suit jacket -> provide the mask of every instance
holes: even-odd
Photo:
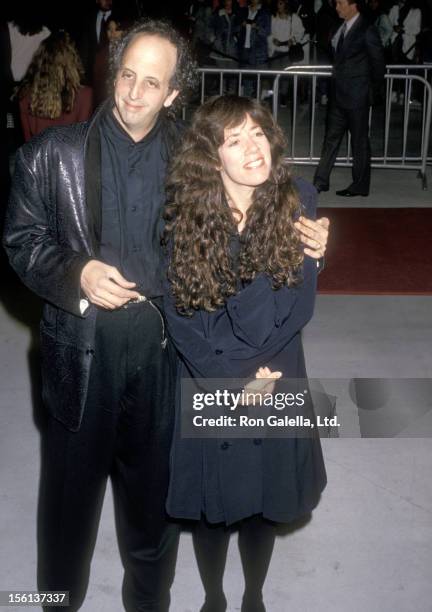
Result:
[[[99,46],[98,43],[96,31],[96,25],[98,10],[93,10],[76,26],[76,30],[73,35],[84,69],[85,77],[85,84],[89,85],[93,85],[94,71],[94,64],[97,51]]]
[[[379,90],[382,86],[385,72],[385,58],[380,36],[375,26],[372,25],[360,14],[346,35],[341,52],[337,56],[332,48],[334,59],[331,92],[333,99],[338,106],[347,109],[353,109],[369,105],[374,102]]]
[[[98,256],[101,226],[100,144],[99,124],[105,105],[96,114],[90,122],[49,128],[24,145],[17,153],[16,167],[5,224],[4,243],[11,265],[25,284],[45,301],[41,324],[42,390],[44,401],[51,413],[74,432],[80,428],[86,399],[91,362],[94,355],[94,340],[97,309],[91,306],[83,316],[80,309],[81,290],[80,285],[81,271],[88,261]],[[169,156],[180,134],[181,125],[165,117],[162,123],[164,150],[160,153]]]

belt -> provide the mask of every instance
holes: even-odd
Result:
[[[158,314],[160,318],[162,327],[162,336],[161,345],[164,350],[167,344],[167,339],[164,318],[160,310],[151,300],[147,298],[143,295],[141,295],[136,298],[131,300],[125,304],[120,308],[125,309],[129,309],[146,303],[150,305]]]

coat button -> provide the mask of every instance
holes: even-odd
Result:
[[[223,353],[223,350],[221,349],[216,349],[215,352],[215,354],[219,355]]]
[[[220,448],[223,450],[227,450],[229,447],[229,443],[225,441],[222,444],[221,442]]]
[[[261,439],[253,439],[253,444],[259,446],[257,445],[261,445],[262,441]]]

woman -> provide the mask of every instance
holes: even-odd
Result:
[[[223,96],[209,101],[197,110],[190,129],[183,141],[169,175],[165,238],[170,255],[165,308],[169,330],[182,359],[179,378],[259,378],[258,386],[271,392],[278,377],[302,379],[306,376],[300,332],[312,315],[318,262],[303,253],[297,228],[299,215],[315,216],[316,191],[303,180],[293,181],[283,160],[284,138],[270,113],[254,100],[232,96]],[[327,480],[318,438],[207,440],[180,438],[180,393],[179,389],[176,430],[172,451],[171,478],[166,510],[171,516],[198,521],[194,534],[194,546],[206,596],[202,612],[227,610],[222,585],[231,525],[239,525],[239,544],[245,579],[242,612],[263,611],[262,589],[272,554],[277,523],[285,523],[310,512],[317,502]],[[304,252],[316,256],[313,247]],[[312,239],[310,247],[318,246]]]
[[[298,64],[302,62],[304,55],[303,47],[301,46],[305,33],[305,29],[301,19],[292,9],[288,0],[278,0],[275,11],[271,20],[271,33],[268,39],[268,45],[269,55],[272,59],[271,64],[271,68],[275,70],[282,70],[290,64]],[[280,91],[280,103],[283,108],[287,105],[288,98],[289,82],[288,78],[282,78],[279,85]]]
[[[56,125],[64,125],[87,120],[92,114],[92,89],[81,85],[81,80],[83,76],[83,68],[76,49],[66,32],[61,31],[51,35],[41,43],[17,92],[19,103],[21,121],[26,142],[48,127]]]
[[[410,63],[414,61],[415,55],[416,39],[421,30],[422,14],[415,0],[401,0],[392,6],[389,13],[389,19],[393,27],[393,33],[391,39],[393,47],[393,59],[394,63]]]
[[[271,19],[271,34],[269,38],[269,54],[272,58],[283,54],[285,57],[285,62],[281,67],[285,67],[290,61],[288,54],[290,50],[293,46],[302,42],[305,34],[305,29],[300,18],[291,8],[290,3],[286,0],[277,0],[276,10]],[[272,63],[272,67],[276,64]]]

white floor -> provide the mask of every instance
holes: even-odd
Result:
[[[425,612],[432,609],[432,439],[332,439],[323,441],[329,483],[310,523],[289,535],[278,539],[265,591],[267,610],[271,612],[347,612]],[[315,315],[304,335],[309,374],[313,377],[347,378],[354,377],[432,377],[432,297],[381,297],[319,296]],[[28,325],[19,320],[35,320],[37,313],[22,291],[4,297],[10,312],[0,306],[0,369],[1,373],[0,410],[0,590],[35,589],[35,519],[38,480],[39,436],[33,420],[27,358],[31,337]],[[115,536],[111,494],[106,497],[92,569],[91,582],[83,612],[118,612],[122,609],[120,597],[121,571]],[[171,609],[175,612],[197,612],[203,600],[189,534],[182,537]],[[237,546],[232,538],[225,582],[230,611],[240,609],[242,582]],[[18,320],[10,311],[15,301]]]
[[[432,612],[432,439],[403,437],[388,439],[365,439],[345,438],[322,440],[328,476],[328,485],[310,523],[288,535],[278,539],[265,590],[267,612]],[[39,436],[33,415],[28,355],[39,314],[39,305],[24,290],[10,289],[3,282],[0,303],[0,590],[35,589],[36,559],[35,517],[36,513],[39,461]],[[432,378],[432,297],[380,296],[319,296],[314,317],[304,333],[304,340],[309,376],[319,378],[383,377],[388,378]],[[422,191],[420,182],[413,171],[373,171],[371,193],[368,198],[339,199],[333,192],[350,184],[350,169],[335,169],[332,174],[331,192],[321,195],[321,205],[378,207],[405,206],[432,207],[432,179],[429,172],[430,191]],[[116,544],[111,493],[108,488],[92,568],[91,581],[83,612],[121,612],[120,593],[122,571]],[[181,542],[171,608],[173,612],[198,612],[203,599],[189,534],[183,534]],[[237,547],[234,537],[231,543],[225,581],[230,612],[239,609],[243,584]],[[313,176],[313,168],[298,167],[293,170],[309,179]],[[336,406],[339,412],[348,406],[343,396]]]
[[[330,191],[320,194],[320,202],[321,206],[338,207],[347,207],[345,206],[382,208],[393,207],[401,208],[412,207],[432,207],[432,175],[429,167],[427,172],[428,190],[423,190],[421,181],[417,176],[417,172],[412,170],[372,169],[370,192],[369,197],[362,197],[346,198],[335,195],[335,191],[346,188],[352,183],[351,168],[335,168],[332,172],[330,179]],[[309,180],[313,179],[315,167],[309,166],[296,166],[292,169],[294,174],[299,174]]]

